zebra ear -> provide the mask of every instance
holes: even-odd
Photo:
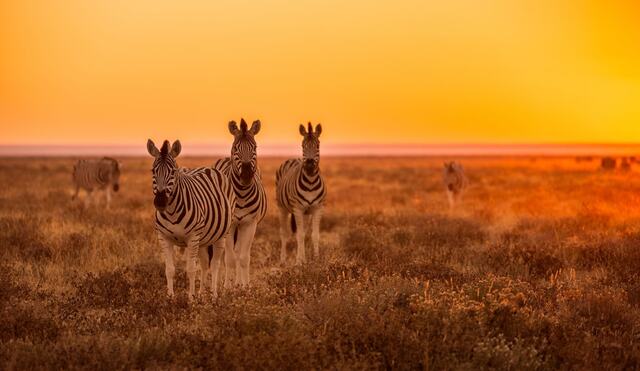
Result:
[[[322,131],[322,128],[321,124],[317,124],[316,128],[315,129],[315,135],[317,139],[320,135]]]
[[[160,153],[153,141],[150,139],[148,139],[147,144],[147,149],[149,154],[154,157],[157,157],[161,154]]]
[[[306,136],[307,134],[307,132],[303,124],[300,124],[299,129],[300,133],[302,136]]]
[[[237,125],[235,121],[230,121],[228,125],[229,131],[231,134],[235,136],[239,134],[239,131]]]
[[[252,124],[252,125],[249,131],[252,134],[250,135],[254,135],[258,134],[261,128],[261,124],[260,120],[255,120]]]
[[[177,140],[173,143],[170,154],[173,158],[177,158],[181,151],[181,144],[179,140]]]

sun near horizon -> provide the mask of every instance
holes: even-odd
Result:
[[[138,144],[147,139],[180,138],[184,143],[223,142],[230,140],[225,124],[232,119],[262,120],[260,143],[298,143],[297,124],[308,121],[324,123],[323,144],[468,143],[516,144],[521,143],[640,143],[640,4],[630,1],[573,3],[552,1],[409,1],[382,2],[300,1],[188,1],[182,2],[78,0],[63,2],[2,2],[0,15],[0,145],[29,145]]]

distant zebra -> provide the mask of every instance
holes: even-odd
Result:
[[[173,283],[175,271],[174,258],[174,245],[187,248],[186,261],[186,269],[189,282],[189,298],[192,299],[195,292],[195,260],[198,255],[201,266],[201,278],[200,293],[204,291],[204,284],[209,265],[208,249],[213,249],[213,261],[211,265],[212,280],[211,287],[213,294],[217,296],[217,284],[220,262],[225,246],[225,240],[232,222],[235,197],[233,190],[226,176],[212,168],[199,168],[188,170],[179,168],[175,160],[181,151],[181,145],[179,141],[174,142],[172,146],[166,140],[159,151],[152,141],[148,139],[147,146],[148,153],[155,158],[152,169],[155,213],[155,227],[159,241],[165,252],[165,271],[169,296],[174,296]]]
[[[462,194],[467,186],[468,182],[463,169],[462,165],[454,161],[444,164],[443,181],[449,203],[450,209],[453,209],[456,204],[460,201]]]
[[[235,121],[228,122],[229,131],[235,137],[231,150],[231,157],[219,159],[213,167],[228,176],[236,195],[236,205],[234,213],[234,219],[230,229],[225,256],[225,287],[230,285],[230,268],[236,267],[236,282],[244,286],[249,284],[250,253],[257,226],[266,214],[267,206],[266,194],[261,181],[261,175],[257,163],[257,146],[254,136],[260,131],[261,125],[259,120],[254,121],[249,130],[244,119],[241,119],[239,130]],[[239,267],[236,266],[236,252],[239,256]]]
[[[93,197],[93,191],[100,191],[104,190],[106,195],[106,205],[109,209],[111,201],[111,190],[118,193],[119,187],[120,170],[121,166],[117,160],[109,157],[105,157],[99,160],[79,160],[74,166],[72,176],[72,180],[75,187],[75,191],[72,200],[76,199],[81,188],[85,190],[87,194],[84,202],[87,207]]]
[[[320,147],[319,137],[322,131],[322,127],[319,123],[314,131],[309,121],[307,131],[302,124],[299,128],[300,133],[304,138],[302,143],[303,159],[290,159],[285,161],[276,172],[276,193],[280,214],[281,260],[282,265],[286,262],[286,245],[288,234],[288,219],[291,214],[291,230],[296,234],[297,246],[296,265],[306,262],[304,241],[306,224],[303,220],[305,215],[309,215],[311,219],[312,231],[312,241],[315,257],[319,257],[319,234],[320,224],[326,193],[326,188],[320,173],[319,165],[320,155],[319,151]]]

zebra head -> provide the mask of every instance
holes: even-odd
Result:
[[[165,140],[160,150],[158,150],[153,141],[149,139],[147,143],[147,147],[149,154],[155,158],[152,169],[154,200],[154,206],[160,212],[164,211],[168,204],[174,188],[175,182],[175,177],[178,167],[175,158],[181,153],[181,145],[179,140],[176,140],[171,147],[169,141]]]
[[[244,119],[241,119],[240,130],[235,121],[229,122],[229,131],[234,136],[234,140],[231,151],[231,162],[234,173],[240,175],[240,180],[244,185],[251,183],[257,168],[257,145],[254,136],[260,131],[261,125],[259,120],[254,121],[250,129]]]
[[[305,172],[309,175],[316,173],[319,167],[320,153],[320,146],[319,137],[322,131],[322,127],[321,124],[317,124],[314,132],[311,122],[309,122],[307,131],[302,123],[299,128],[300,133],[304,138],[302,143],[303,155],[303,167]]]
[[[112,189],[116,192],[118,192],[120,187],[119,184],[119,180],[121,172],[121,166],[120,162],[110,157],[103,157],[102,160],[108,163],[112,185]]]

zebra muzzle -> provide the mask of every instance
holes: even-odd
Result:
[[[243,163],[241,166],[240,177],[241,179],[245,184],[250,182],[252,180],[254,173],[250,163]]]
[[[168,198],[166,193],[167,192],[163,191],[157,193],[154,198],[154,204],[155,208],[159,211],[163,211],[166,207],[168,202]]]
[[[316,167],[316,162],[312,159],[307,159],[306,161],[305,159],[303,164],[305,172],[309,174],[314,172],[314,171]]]

